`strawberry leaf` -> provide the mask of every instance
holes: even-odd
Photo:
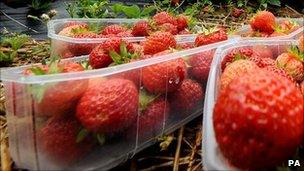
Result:
[[[123,63],[121,59],[121,56],[116,52],[112,50],[108,52],[110,53],[109,54],[110,56],[116,64],[122,64]]]
[[[30,68],[30,71],[35,75],[45,75],[46,74],[44,70],[43,70],[39,67],[35,66],[35,67]]]
[[[87,129],[83,128],[79,131],[79,132],[76,138],[76,143],[80,143],[81,142],[86,138],[89,133],[89,131]]]
[[[140,103],[139,105],[140,111],[144,111],[149,105],[152,102],[160,96],[160,94],[156,95],[150,94],[146,91],[145,90],[141,90],[139,96],[139,103]]]

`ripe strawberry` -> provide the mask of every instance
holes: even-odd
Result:
[[[245,14],[245,10],[243,9],[235,8],[234,7],[231,15],[236,18],[239,18],[244,12]]]
[[[172,60],[165,62],[160,63],[145,67],[142,70],[142,79],[143,85],[149,92],[154,93],[160,93],[171,92],[175,91],[179,87],[181,83],[187,76],[186,68],[186,64],[184,60],[180,58],[178,59]],[[170,53],[170,51],[165,51],[157,54],[154,56],[157,56]]]
[[[64,115],[69,111],[73,109],[76,104],[78,99],[79,99],[86,89],[88,85],[88,81],[83,79],[83,80],[64,81],[48,83],[43,85],[33,85],[32,93],[34,97],[35,103],[34,107],[34,111],[36,115],[43,116]],[[53,62],[49,65],[51,66],[35,67],[31,68],[30,71],[25,71],[25,75],[44,75],[58,73],[62,73],[79,72],[84,70],[83,66],[77,63],[71,62],[57,63]]]
[[[195,42],[196,46],[200,46],[214,43],[226,40],[228,39],[228,36],[224,29],[220,29],[218,30],[208,34],[200,34],[196,37]]]
[[[286,78],[292,81],[293,83],[294,81],[294,80],[284,69],[280,68],[278,68],[278,67],[274,65],[272,65],[264,67],[264,69],[270,72],[272,72],[276,74]]]
[[[97,44],[95,43],[69,43],[68,46],[68,50],[74,55],[72,56],[77,56],[89,54],[93,49],[93,48],[97,46]],[[72,36],[73,38],[82,39],[98,38],[98,35],[96,33],[90,32],[82,32],[84,33],[79,33]]]
[[[107,26],[102,30],[101,34],[104,35],[112,35],[110,34],[117,35],[119,33],[127,31],[125,30],[127,29],[122,26],[115,24],[112,25]]]
[[[303,35],[299,38],[298,43],[299,43],[298,47],[301,52],[304,53],[304,35]]]
[[[85,139],[80,142],[77,142],[77,136],[81,129],[80,123],[74,118],[70,116],[63,116],[61,117],[52,117],[48,119],[46,123],[37,133],[37,139],[38,153],[41,158],[47,161],[51,161],[55,163],[55,165],[59,165],[66,166],[75,162],[83,157],[93,148],[94,142],[88,135]]]
[[[211,63],[214,55],[214,51],[212,50],[204,52],[203,52],[192,55],[188,62],[191,67],[189,71],[190,75],[199,82],[202,83],[206,83],[208,79]]]
[[[184,15],[180,14],[182,15],[178,15],[176,18],[177,23],[177,27],[178,31],[180,31],[185,30],[188,26],[188,18]]]
[[[87,24],[83,22],[82,22],[73,21],[69,22],[63,25],[65,26],[62,28],[65,28],[76,25],[81,26],[88,27],[88,25]]]
[[[113,37],[103,42],[95,48],[92,51],[89,56],[89,62],[92,67],[96,69],[105,67],[109,66],[113,61],[115,64],[119,64],[129,62],[127,61],[122,61],[122,59],[125,60],[129,60],[131,56],[129,55],[132,55],[128,52],[134,52],[133,45],[117,37]],[[121,53],[121,48],[122,46],[126,47],[125,51]],[[112,57],[111,55],[112,52]]]
[[[143,141],[150,138],[155,136],[161,133],[163,123],[166,122],[167,119],[169,115],[170,110],[170,106],[167,100],[163,97],[162,96],[155,99],[154,100],[152,96],[152,102],[148,97],[148,101],[145,99],[147,99],[146,95],[141,94],[140,98],[141,110],[139,117],[138,131],[139,139]]]
[[[149,25],[148,21],[142,20],[134,24],[132,31],[132,34],[135,36],[148,36],[151,29],[150,25]]]
[[[137,115],[138,105],[138,92],[136,87],[132,81],[124,79],[115,78],[111,79],[105,80],[95,86],[91,87],[84,93],[82,97],[79,101],[76,110],[76,115],[78,119],[86,129],[95,132],[109,134],[113,134],[119,132],[128,127],[135,121]]]
[[[152,36],[147,37],[146,41],[143,44],[144,54],[151,54],[151,55],[161,52],[170,48],[175,48],[176,46],[176,41],[174,37],[171,33],[165,32],[156,32],[151,35]]]
[[[255,30],[267,33],[268,34],[272,34],[274,30],[275,26],[275,17],[271,12],[267,11],[260,11],[256,13],[254,17],[250,20],[250,24],[252,29]]]
[[[253,70],[257,70],[258,68],[258,67],[254,62],[247,60],[241,59],[232,63],[226,67],[222,74],[220,82],[221,90],[225,89],[232,81],[243,74]]]
[[[166,12],[161,12],[156,14],[155,14],[152,19],[153,19],[153,20],[157,25],[161,25],[165,23],[169,23],[175,25],[177,25],[177,21],[176,21],[175,17],[174,17],[168,13]]]
[[[172,109],[173,109],[177,111],[191,111],[196,109],[196,107],[202,107],[203,105],[203,101],[204,93],[202,88],[200,84],[197,82],[193,80],[189,79],[185,79],[181,84],[179,88],[169,96]]]
[[[254,53],[251,47],[243,47],[241,48],[236,48],[232,50],[224,57],[222,62],[221,63],[221,68],[223,72],[224,70],[229,64],[238,59],[247,59],[253,56],[253,52]]]
[[[174,35],[176,35],[178,32],[177,27],[174,25],[169,23],[165,23],[159,26],[160,30],[164,32],[168,32]]]
[[[304,80],[304,67],[303,63],[304,59],[304,55],[299,52],[297,48],[296,48],[289,50],[289,52],[283,53],[277,57],[276,61],[276,65],[280,68],[282,68],[295,80],[300,82]]]
[[[262,58],[258,56],[254,55],[247,60],[249,60],[253,62],[258,66],[261,68],[264,68],[268,66],[275,66],[275,60],[274,60],[271,58]]]
[[[181,49],[181,50],[185,49],[189,49],[194,48],[194,44],[191,42],[187,42],[189,43],[181,43],[177,44],[176,50],[177,49]]]
[[[296,30],[300,27],[298,23],[290,21],[291,20],[284,19],[282,22],[281,20],[278,26],[277,26],[280,31],[286,34],[288,34]]]
[[[78,31],[76,30],[88,30],[88,25],[86,24],[76,24],[66,27],[64,27],[58,34],[58,35],[72,37],[75,33],[76,32]]]
[[[128,31],[121,32],[116,35],[118,37],[134,37],[131,30],[126,30]]]
[[[226,157],[231,164],[243,170],[254,170],[269,169],[274,167],[292,156],[301,142],[303,131],[303,124],[304,126],[303,115],[304,111],[303,107],[304,101],[299,89],[295,86],[287,79],[262,70],[255,70],[232,81],[230,85],[225,90],[220,92],[214,108],[213,121],[215,136],[219,147],[224,157]]]

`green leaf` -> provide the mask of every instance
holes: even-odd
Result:
[[[123,12],[127,17],[128,18],[139,18],[140,16],[141,11],[140,10],[139,6],[135,5],[131,5],[133,6],[124,6],[122,10]]]
[[[79,132],[76,138],[76,143],[79,143],[83,141],[89,133],[88,130],[87,130],[84,128],[82,128]]]
[[[151,14],[152,12],[156,10],[156,7],[154,6],[149,6],[147,7],[146,7],[142,10],[141,15],[142,16],[147,16]]]
[[[115,3],[114,5],[110,6],[111,10],[117,15],[122,12],[123,7],[124,7],[122,3]]]
[[[35,74],[33,75],[45,75],[46,74],[44,70],[43,70],[39,67],[36,66],[29,69]]]
[[[124,43],[123,41],[120,45],[120,52],[121,56],[123,59],[127,57],[128,57],[128,53],[126,45],[125,41]]]
[[[268,3],[272,5],[281,6],[281,4],[280,0],[269,0]]]
[[[122,64],[123,63],[121,59],[121,56],[115,51],[111,50],[110,52],[109,50],[109,54],[110,56],[116,64]]]
[[[47,85],[32,85],[30,88],[31,91],[34,98],[37,102],[38,103],[40,103],[42,100],[44,96],[45,91],[47,87]]]

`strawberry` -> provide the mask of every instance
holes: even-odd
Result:
[[[304,53],[304,35],[303,35],[299,38],[298,43],[299,43],[298,47],[301,52]]]
[[[86,24],[76,24],[66,27],[64,27],[58,34],[58,35],[71,37],[72,36],[75,34],[75,31],[80,30],[88,30],[88,25]]]
[[[178,31],[180,31],[185,30],[188,26],[188,20],[187,16],[181,14],[180,16],[179,14],[176,18],[177,23],[177,27]]]
[[[304,82],[303,80],[300,84],[300,88],[303,96],[304,96]]]
[[[32,92],[35,102],[34,111],[37,115],[44,116],[63,115],[72,109],[76,105],[77,101],[85,91],[88,85],[88,81],[83,79],[83,80],[64,81],[48,83],[43,85],[32,85]],[[43,75],[59,73],[63,73],[80,72],[85,70],[82,65],[77,63],[71,62],[66,62],[62,63],[50,62],[52,63],[48,66],[33,67],[29,69],[31,71],[25,71],[25,75]]]
[[[219,29],[216,31],[212,32],[208,34],[200,34],[196,37],[195,42],[196,46],[200,46],[214,43],[226,40],[228,39],[228,36],[224,29]]]
[[[244,12],[245,14],[245,10],[244,9],[234,8],[233,9],[231,15],[236,18],[239,18]]]
[[[274,32],[275,24],[275,17],[271,12],[267,11],[258,11],[252,19],[251,17],[250,24],[251,28],[254,30],[255,30],[267,33],[268,34],[272,34]]]
[[[299,90],[292,82],[285,78],[262,70],[255,70],[232,81],[228,87],[219,93],[214,109],[213,118],[213,123],[216,141],[223,156],[233,165],[243,170],[269,170],[292,156],[301,142],[303,135],[303,124],[304,126],[303,115],[304,111],[303,106],[304,103],[303,98]]]
[[[113,37],[103,42],[95,48],[93,50],[90,54],[89,57],[89,62],[92,67],[96,69],[99,68],[107,67],[108,66],[113,62],[116,64],[120,64],[128,62],[131,58],[135,57],[133,46],[133,45],[117,37]]]
[[[172,92],[176,90],[177,90],[181,83],[187,76],[186,68],[186,64],[184,60],[180,58],[152,65],[145,67],[142,70],[142,79],[143,85],[149,92],[154,93],[161,93]],[[171,52],[167,50],[159,53],[153,56],[165,55]]]
[[[203,105],[203,101],[204,93],[202,88],[200,84],[197,82],[193,80],[189,79],[185,79],[181,84],[179,88],[169,96],[172,109],[176,110],[177,111],[190,111],[194,110],[198,107],[200,107],[200,109]]]
[[[128,31],[121,32],[116,35],[118,37],[134,37],[131,30],[126,30]]]
[[[247,60],[241,59],[232,63],[226,67],[222,74],[220,82],[221,84],[221,90],[225,89],[231,82],[232,81],[243,74],[253,70],[257,70],[258,68],[258,67],[254,62]]]
[[[300,82],[304,80],[304,67],[303,63],[304,59],[304,54],[299,52],[299,51],[296,47],[289,50],[289,51],[278,56],[276,60],[276,64],[279,68],[283,68],[295,81],[299,81]]]
[[[68,46],[68,50],[74,55],[72,56],[77,56],[89,54],[93,49],[93,48],[97,46],[97,44],[95,43],[69,43]],[[84,33],[79,33],[72,36],[73,38],[82,39],[98,38],[98,35],[96,33],[90,32],[82,32]]]
[[[176,21],[175,17],[174,17],[168,13],[163,11],[163,12],[158,13],[153,16],[152,18],[154,22],[158,25],[161,25],[165,23],[169,23],[175,25],[177,25],[177,21]]]
[[[208,79],[211,63],[214,55],[214,51],[212,50],[204,52],[203,52],[192,55],[188,62],[191,67],[189,70],[190,75],[195,79],[201,83],[206,83]]]
[[[181,43],[177,44],[176,50],[177,49],[181,49],[181,50],[185,49],[189,49],[194,48],[194,44],[192,42],[189,42],[185,43]]]
[[[255,55],[251,57],[247,60],[249,60],[253,62],[258,66],[261,68],[264,68],[268,66],[275,66],[275,60],[274,60],[271,58],[262,58],[258,56],[255,56]]]
[[[253,56],[253,52],[254,53],[251,47],[240,47],[242,48],[237,48],[233,49],[227,53],[225,57],[224,56],[222,63],[221,61],[221,66],[222,72],[229,64],[238,59],[247,59]]]
[[[141,111],[139,117],[138,132],[140,141],[141,140],[150,139],[150,138],[160,134],[163,126],[163,124],[167,119],[169,115],[170,110],[170,106],[167,100],[162,96],[159,97],[155,96],[147,95],[143,90],[140,95],[140,103]],[[136,126],[138,125],[133,125]]]
[[[263,68],[269,72],[272,72],[276,74],[286,78],[292,81],[293,83],[294,81],[294,80],[284,69],[280,68],[278,68],[278,67],[274,65],[269,65],[271,66],[267,66]]]
[[[174,37],[171,33],[165,32],[156,32],[151,35],[152,36],[147,37],[146,41],[143,44],[144,55],[145,54],[151,54],[151,55],[161,52],[170,48],[175,48],[176,46],[176,41]]]
[[[288,34],[296,30],[300,27],[298,23],[290,21],[290,20],[285,19],[281,21],[280,22],[278,26],[277,26],[280,31],[286,34]]]
[[[81,142],[77,142],[77,136],[81,129],[80,123],[74,118],[70,116],[63,116],[59,117],[52,117],[48,119],[46,123],[37,133],[37,139],[38,153],[40,158],[45,160],[54,162],[57,166],[59,165],[66,166],[73,163],[82,158],[91,150],[94,145],[94,141],[89,137],[91,136],[86,136]]]
[[[148,36],[151,29],[150,25],[149,25],[148,21],[142,20],[134,24],[132,31],[132,34],[135,36]]]
[[[122,26],[115,24],[112,25],[107,26],[102,30],[101,34],[104,35],[112,35],[110,34],[117,35],[119,33],[127,31],[125,30],[127,29]]]
[[[88,26],[87,24],[83,22],[71,21],[72,22],[65,23],[63,28],[65,28],[76,25],[85,27],[89,27]]]
[[[159,26],[160,30],[164,32],[168,32],[174,35],[176,35],[178,32],[177,27],[174,25],[169,23],[165,23]]]
[[[87,130],[104,134],[113,134],[121,131],[129,126],[136,121],[137,112],[138,108],[138,91],[136,87],[133,82],[125,79],[114,78],[112,79],[105,80],[96,85],[89,88],[83,95],[79,101],[76,110],[76,115],[78,119]]]

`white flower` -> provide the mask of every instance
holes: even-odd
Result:
[[[57,11],[54,9],[53,9],[49,11],[48,14],[50,18],[51,18],[57,15]]]
[[[50,19],[49,15],[45,14],[43,14],[39,17],[44,21],[49,21]]]

